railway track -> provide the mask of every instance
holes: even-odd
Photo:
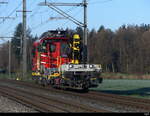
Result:
[[[99,101],[97,100],[107,101],[105,102],[113,104],[115,105],[113,106],[118,105],[122,106],[122,108],[127,109],[132,108],[130,109],[134,109],[138,111],[145,112],[149,112],[150,110],[150,106],[149,108],[150,104],[150,100],[146,99],[135,98],[124,96],[117,95],[104,93],[98,92],[90,92],[87,94],[87,98],[96,100]]]
[[[67,91],[60,90],[47,87],[41,87],[41,86],[29,83],[17,81],[12,81],[8,80],[8,81],[19,84],[30,87],[41,89],[46,91],[57,92],[64,94],[68,94],[73,96],[77,96],[81,98],[91,100],[97,102],[102,102],[100,101],[107,103],[107,105],[113,106],[111,105],[115,106],[114,107],[119,105],[120,106],[125,109],[127,108],[128,109],[134,109],[138,111],[145,112],[149,112],[150,110],[150,100],[146,99],[135,98],[124,96],[116,95],[112,94],[108,94],[104,93],[91,91],[88,93],[79,93],[75,92]]]
[[[42,95],[28,91],[22,90],[14,87],[10,87],[2,85],[0,85],[0,93],[7,97],[16,101],[18,101],[31,107],[32,107],[37,110],[41,112],[106,112],[105,110],[97,109],[96,109],[92,107],[88,106],[72,101],[60,99],[55,98],[43,95]]]
[[[97,99],[99,99],[99,96],[103,96],[106,100],[107,99],[111,98],[112,99],[108,101],[111,102],[111,100],[119,104],[123,103],[123,105],[125,105],[138,108],[140,109],[144,109],[148,111],[150,111],[150,106],[149,108],[150,104],[150,100],[148,99],[135,98],[126,96],[122,96],[113,94],[109,94],[100,92],[94,92],[92,91],[88,93],[90,97]]]

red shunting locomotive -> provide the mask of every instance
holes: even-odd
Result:
[[[101,65],[95,64],[82,64],[80,60],[81,58],[81,41],[79,35],[77,34],[74,35],[73,38],[68,38],[64,35],[66,35],[64,31],[49,31],[48,35],[34,42],[33,47],[33,54],[32,65],[33,63],[32,70],[32,75],[34,80],[43,85],[50,85],[54,87],[65,88],[71,88],[76,89],[87,90],[92,87],[97,87],[99,83],[103,82],[102,81],[102,78],[100,76],[102,70]],[[72,41],[69,40],[73,39],[72,40]]]

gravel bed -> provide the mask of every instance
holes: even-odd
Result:
[[[17,102],[7,98],[0,95],[0,112],[3,113],[10,113],[8,112],[12,113],[10,112],[19,113],[34,113],[39,111],[36,111],[33,109],[21,104]]]

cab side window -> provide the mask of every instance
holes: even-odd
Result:
[[[41,48],[41,52],[47,53],[45,52],[47,52],[46,47],[47,44],[46,43],[42,43]]]
[[[56,50],[56,45],[54,44],[50,44],[50,52],[55,52]]]
[[[38,46],[38,50],[39,52],[43,52],[46,53],[47,52],[46,47],[46,43],[42,43],[42,44]]]
[[[68,57],[71,51],[69,50],[71,50],[68,43],[61,43],[61,57]]]

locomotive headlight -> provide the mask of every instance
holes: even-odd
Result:
[[[89,68],[93,68],[94,66],[93,65],[89,65]]]
[[[73,65],[71,64],[70,63],[69,68],[73,68]]]

